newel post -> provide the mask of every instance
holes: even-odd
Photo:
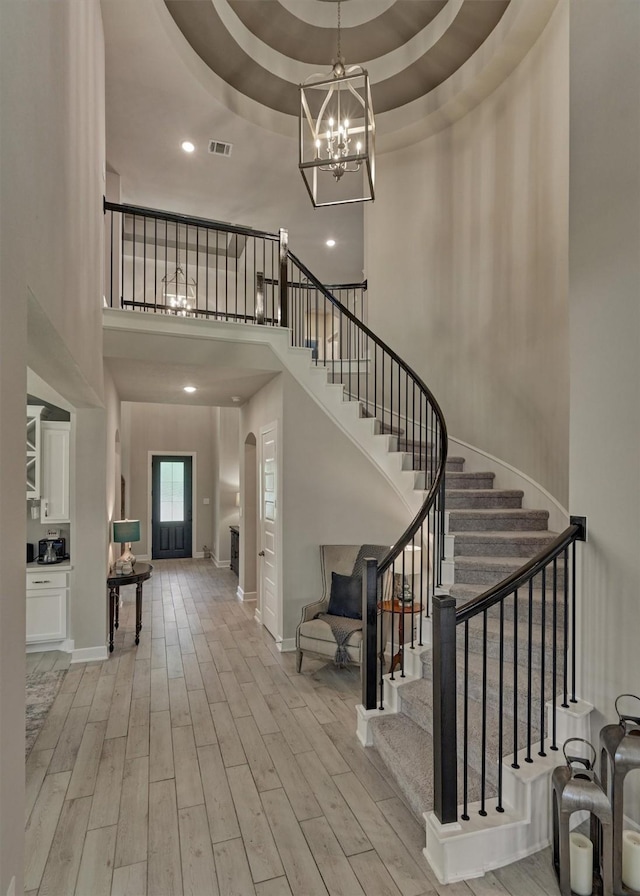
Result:
[[[281,228],[279,232],[280,237],[279,246],[279,282],[280,304],[280,326],[288,328],[288,230]]]
[[[434,811],[441,824],[457,822],[457,767],[456,640],[455,599],[447,596],[434,595],[433,600],[433,701]]]
[[[363,631],[361,665],[362,704],[366,710],[376,709],[377,661],[376,649],[377,643],[377,560],[370,558],[366,558],[362,587],[362,607]]]

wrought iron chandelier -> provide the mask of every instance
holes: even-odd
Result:
[[[375,158],[375,125],[368,72],[358,65],[346,67],[341,52],[341,2],[338,0],[337,56],[329,76],[316,74],[310,76],[300,87],[300,105],[299,124],[300,142],[299,167],[314,207],[369,201],[374,199]]]
[[[165,275],[162,279],[162,291],[166,312],[180,316],[187,316],[191,314],[196,298],[196,283],[194,279],[186,277],[180,263],[179,246],[179,235],[178,228],[176,228],[176,269],[172,276]]]

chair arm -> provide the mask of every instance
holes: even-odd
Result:
[[[326,612],[328,605],[328,599],[322,599],[303,606],[300,624],[313,619],[318,613]]]

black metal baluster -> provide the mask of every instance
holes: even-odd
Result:
[[[206,228],[205,232],[206,236],[206,257],[205,280],[205,308],[208,313],[209,310],[209,270],[210,266],[209,245],[209,239],[210,229]],[[246,309],[246,300],[245,302],[245,311]],[[246,293],[246,286],[245,291]]]
[[[468,807],[468,706],[469,700],[468,685],[469,671],[468,667],[469,653],[469,622],[465,619],[464,626],[464,674],[463,697],[463,813],[461,817],[464,821],[469,820]]]
[[[571,703],[577,703],[576,694],[576,630],[577,626],[576,615],[576,542],[574,541],[571,546],[572,556],[571,588],[572,594],[572,688],[572,692]]]
[[[545,692],[546,644],[546,567],[541,570],[541,638],[540,678],[541,684],[540,709],[540,749],[537,754],[544,758],[547,754],[544,749],[545,727]]]
[[[558,751],[557,740],[557,557],[554,557],[553,564],[553,614],[552,618],[553,630],[552,671],[552,732],[550,749],[554,751]]]
[[[528,624],[528,645],[527,668],[528,673],[527,688],[527,754],[524,760],[528,763],[532,763],[533,759],[531,755],[532,739],[532,639],[533,635],[532,628],[533,583],[533,579],[529,579]]]
[[[568,585],[569,576],[568,575],[568,548],[564,549],[564,575],[563,590],[564,602],[563,639],[563,699],[562,708],[569,708],[568,695],[568,658],[569,618]]]
[[[521,768],[518,762],[518,591],[517,588],[514,592],[513,619],[513,746],[514,760],[512,763],[512,768],[517,769]]]
[[[147,220],[146,215],[143,219],[143,243],[144,247],[143,254],[143,311],[144,309],[144,305],[146,302],[146,289],[147,247],[146,232]]]
[[[504,808],[502,803],[503,787],[503,731],[504,687],[504,598],[500,603],[499,634],[499,694],[498,717],[498,794],[496,811],[500,813],[504,813]]]
[[[487,719],[487,611],[483,610],[483,634],[482,663],[482,734],[481,779],[481,807],[478,813],[483,817],[487,815],[485,804],[486,798],[486,763]]]
[[[136,241],[135,237],[136,231],[136,217],[134,214],[132,217],[132,307],[135,311],[136,300],[135,289],[136,265]]]
[[[154,313],[157,313],[157,284],[158,262],[158,246],[157,229],[158,219],[154,217]]]

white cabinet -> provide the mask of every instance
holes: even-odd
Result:
[[[50,572],[44,569],[27,573],[26,609],[26,644],[32,643],[66,639],[67,625],[67,572]]]
[[[40,434],[41,446],[41,500],[40,507],[42,523],[58,523],[69,522],[70,516],[69,482],[70,422],[42,421]]]
[[[42,406],[27,406],[26,429],[26,499],[39,499],[40,495],[40,441],[41,427],[40,416],[43,409]]]

